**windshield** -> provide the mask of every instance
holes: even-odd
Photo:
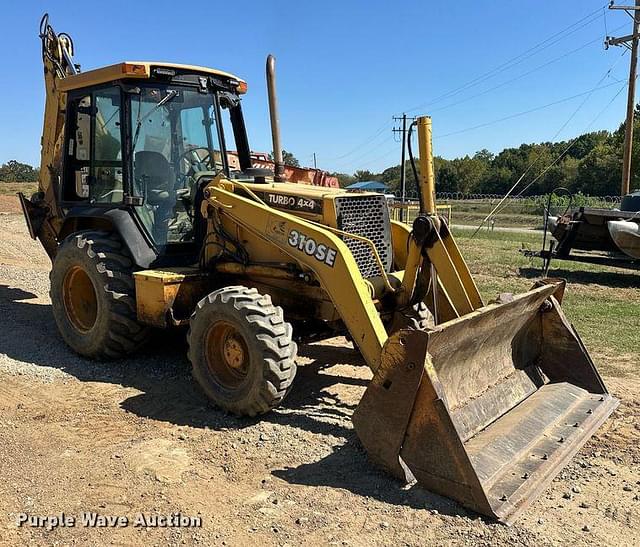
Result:
[[[144,198],[143,204],[137,207],[139,215],[157,246],[163,246],[168,244],[190,242],[193,238],[193,221],[197,174],[203,171],[219,172],[227,167],[227,161],[220,142],[220,127],[214,93],[202,93],[198,88],[156,84],[137,88],[130,96],[131,157],[133,162],[133,194]]]

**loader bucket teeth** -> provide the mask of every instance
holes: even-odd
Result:
[[[517,296],[510,302],[490,305],[427,331],[401,331],[389,338],[383,350],[382,361],[354,414],[353,420],[357,434],[373,460],[400,478],[413,476],[425,488],[454,499],[466,507],[509,524],[529,505],[618,405],[618,401],[609,394],[577,334],[565,317],[554,294],[561,295],[564,283],[549,283]]]

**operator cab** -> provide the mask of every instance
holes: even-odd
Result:
[[[231,178],[249,178],[264,174],[252,169],[248,143],[240,102],[240,94],[246,92],[246,84],[232,75],[206,68],[158,63],[123,63],[69,77],[60,82],[68,93],[66,115],[66,148],[64,156],[60,203],[67,210],[78,208],[125,208],[130,210],[157,254],[183,254],[197,248],[197,208],[203,182],[220,173]],[[227,147],[227,140],[234,141],[235,146]]]

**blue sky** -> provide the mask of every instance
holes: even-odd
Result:
[[[400,145],[393,138],[391,117],[417,106],[411,113],[433,115],[435,153],[449,158],[469,154],[485,147],[493,152],[522,143],[551,140],[581,104],[585,102],[557,137],[565,140],[587,129],[615,129],[624,117],[628,60],[620,48],[602,49],[605,28],[614,35],[630,34],[631,20],[624,12],[603,10],[605,0],[510,0],[404,1],[356,0],[223,2],[192,0],[187,2],[112,0],[103,3],[49,2],[4,2],[1,24],[4,46],[0,51],[1,68],[0,135],[0,163],[12,159],[38,164],[44,95],[37,28],[42,13],[48,9],[55,31],[71,33],[76,45],[76,59],[85,70],[124,60],[159,60],[211,66],[232,72],[249,81],[249,92],[243,101],[252,149],[263,151],[271,150],[264,73],[265,56],[272,52],[277,58],[279,96],[284,147],[294,153],[304,165],[310,165],[315,151],[321,168],[349,172],[359,169],[378,170],[399,163]],[[553,106],[496,123],[489,122],[559,101]],[[584,95],[597,85],[603,89]],[[593,122],[607,104],[608,108]]]

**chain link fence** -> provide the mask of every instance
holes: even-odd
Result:
[[[500,204],[504,196],[497,194],[445,193],[435,195],[439,210],[453,223],[459,225],[477,226],[484,222],[488,229],[499,227],[541,228],[543,223],[543,214],[549,203],[549,195],[523,196],[510,196]],[[550,214],[563,214],[568,208],[587,207],[612,209],[620,206],[621,196],[589,196],[577,193],[570,197],[565,195],[551,195]],[[393,220],[401,220],[401,211],[404,211],[404,221],[411,224],[419,212],[419,202],[410,198],[403,203],[397,199],[390,202],[391,213]],[[499,203],[499,208],[495,213],[491,214]]]

